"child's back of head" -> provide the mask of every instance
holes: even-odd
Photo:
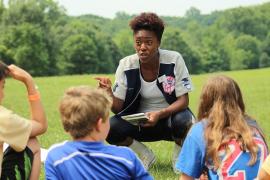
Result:
[[[104,90],[98,89],[92,89],[86,86],[81,86],[79,87],[73,87],[68,89],[61,100],[59,110],[60,110],[62,122],[65,130],[70,133],[74,140],[56,144],[51,147],[45,162],[46,179],[130,179],[152,180],[153,179],[144,168],[142,164],[131,149],[115,146],[106,145],[103,141],[106,137],[108,133],[110,125],[109,120],[109,114],[112,103],[112,98]]]
[[[77,139],[85,137],[91,133],[95,127],[98,120],[102,118],[103,122],[108,120],[110,110],[112,103],[112,99],[104,90],[98,89],[93,89],[89,87],[85,86],[80,86],[76,87],[72,87],[67,90],[64,95],[60,103],[59,109],[61,116],[62,123],[65,131],[69,132],[71,136],[75,139]]]

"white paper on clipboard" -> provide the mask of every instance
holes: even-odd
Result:
[[[137,125],[141,123],[146,123],[144,122],[148,121],[148,117],[144,114],[146,113],[137,113],[135,114],[128,115],[122,116],[121,117],[121,118],[131,123],[132,124]]]

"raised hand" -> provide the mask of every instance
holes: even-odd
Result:
[[[32,80],[32,76],[29,73],[17,66],[12,64],[13,65],[9,65],[8,67],[9,71],[8,74],[15,79],[20,81],[24,83],[28,83],[26,82]]]
[[[112,85],[111,80],[107,77],[95,77],[95,79],[99,81],[99,87],[111,93],[112,90],[111,89]]]

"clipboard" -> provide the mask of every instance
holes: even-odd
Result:
[[[148,121],[148,117],[144,114],[146,113],[137,113],[135,114],[128,115],[122,116],[121,117],[121,118],[129,122],[134,125],[138,125],[144,123]]]

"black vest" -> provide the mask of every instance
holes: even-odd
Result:
[[[141,95],[140,94],[141,85],[140,74],[139,68],[137,69],[132,69],[125,71],[125,73],[127,80],[127,88],[126,95],[123,107],[123,110],[117,115],[121,115],[132,114],[136,112],[140,104]],[[160,77],[164,75],[167,76],[171,76],[175,78],[174,69],[175,64],[171,63],[172,64],[160,64],[159,74],[158,77]],[[171,104],[177,100],[176,93],[175,95],[175,90],[171,93],[169,94],[165,92],[164,92],[163,88],[162,83],[157,80],[156,81],[157,85],[160,90],[162,93],[168,104]]]

